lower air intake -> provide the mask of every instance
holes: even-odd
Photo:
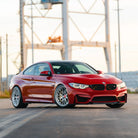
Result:
[[[125,101],[125,96],[121,96],[123,97],[118,97],[118,100],[121,101]]]
[[[115,96],[105,96],[101,97],[94,97],[92,101],[92,102],[105,101],[116,101],[117,100]]]
[[[89,98],[77,96],[77,101],[80,102],[86,102]]]

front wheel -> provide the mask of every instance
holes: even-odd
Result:
[[[123,103],[119,103],[115,104],[106,104],[108,107],[113,108],[119,108],[123,106],[125,104]]]
[[[69,107],[69,101],[67,92],[66,88],[62,85],[60,85],[56,88],[54,96],[55,99],[55,103],[58,104],[56,105],[62,108]]]
[[[25,108],[29,105],[27,103],[23,103],[22,95],[20,90],[19,87],[17,87],[17,86],[13,88],[11,97],[12,103],[15,108]]]

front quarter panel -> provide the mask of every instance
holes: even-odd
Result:
[[[12,89],[16,86],[18,86],[20,89],[22,93],[22,96],[23,94],[24,95],[23,88],[24,84],[24,80],[22,79],[23,75],[19,74],[17,75],[15,75],[12,79],[10,83],[9,89],[10,93],[11,96],[12,92]],[[23,96],[23,100],[24,100],[24,96]]]
[[[21,85],[21,81],[19,79],[19,75],[17,75],[13,76],[13,78],[11,80],[9,87],[10,95],[12,94],[12,89],[16,86],[18,86],[20,89]]]
[[[106,89],[101,91],[95,90],[90,89],[92,88],[80,89],[73,88],[68,84],[73,82],[76,83],[80,83],[89,85],[97,83],[95,84],[103,84],[101,83],[106,82],[105,86],[106,88],[106,84],[118,84],[122,82],[122,81],[114,77],[106,75],[106,76],[101,75],[97,75],[97,79],[96,76],[94,79],[91,77],[84,78],[83,79],[83,75],[81,79],[80,77],[72,77],[73,75],[66,75],[55,74],[56,84],[55,88],[59,85],[61,84],[65,86],[67,90],[70,102],[70,104],[73,104],[74,102],[79,103],[77,102],[76,101],[76,96],[80,95],[80,96],[89,98],[90,100],[87,102],[85,103],[91,103],[92,99],[95,97],[113,96],[118,97],[116,98],[121,97],[123,97],[121,96],[127,95],[127,89],[126,87],[122,89],[119,90],[117,87],[115,90],[106,90]],[[125,103],[127,100],[126,98]],[[75,76],[77,76],[78,75],[74,75]],[[85,77],[86,75],[84,76]]]

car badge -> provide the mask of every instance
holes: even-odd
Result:
[[[103,82],[101,82],[105,85],[107,83]]]

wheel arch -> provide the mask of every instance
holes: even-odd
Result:
[[[54,99],[55,96],[54,95],[57,87],[60,86],[64,86],[66,89],[68,94],[69,100],[69,104],[74,104],[75,103],[75,99],[74,95],[70,93],[68,88],[67,87],[69,86],[65,86],[67,85],[63,83],[59,83],[55,85],[55,87],[53,95],[53,101],[55,104],[55,97]]]
[[[28,106],[28,103],[24,103],[23,99],[21,89],[18,85],[14,85],[12,89],[12,93],[11,93],[11,101],[12,101],[12,103],[15,108],[26,108]],[[13,91],[14,88],[18,89],[18,92]],[[17,103],[15,104],[15,100]],[[17,103],[19,103],[17,104]],[[14,92],[14,93],[13,92]],[[16,94],[15,94],[16,93]],[[15,97],[16,97],[16,98]],[[18,97],[18,98],[17,98]],[[18,102],[17,101],[18,101]]]
[[[13,86],[10,90],[10,97],[12,94],[12,92],[15,87],[18,87],[22,95],[22,92],[20,86],[16,84],[16,85]]]
[[[61,85],[63,85],[66,89],[66,85],[62,83],[58,83],[55,87],[55,91],[56,89],[56,88],[60,86]]]

